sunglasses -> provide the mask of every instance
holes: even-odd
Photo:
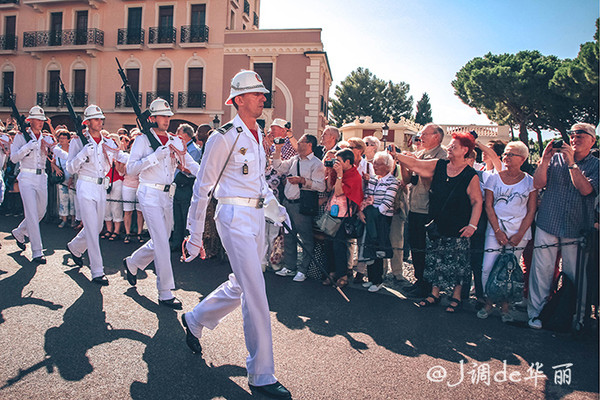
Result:
[[[415,143],[419,143],[422,142],[422,139],[417,139],[419,138],[415,139],[414,140]]]
[[[585,134],[589,135],[590,133],[584,130],[572,130],[568,131],[569,135],[581,134]]]

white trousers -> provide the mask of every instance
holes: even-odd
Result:
[[[105,221],[123,222],[123,210],[122,195],[123,181],[119,180],[112,183],[111,193],[107,195],[107,199],[104,218]],[[117,201],[107,201],[109,200],[119,200]]]
[[[193,334],[197,337],[201,336],[203,326],[213,330],[221,320],[241,304],[246,346],[249,354],[246,360],[249,383],[256,386],[262,386],[275,383],[272,336],[269,309],[261,266],[265,233],[264,210],[244,206],[218,205],[215,217],[217,229],[224,247],[228,255],[233,273],[229,275],[229,279],[211,293],[190,312],[186,313],[186,321]]]
[[[78,180],[76,187],[77,208],[83,224],[83,228],[67,245],[69,249],[73,252],[75,256],[81,256],[87,249],[92,278],[100,277],[104,275],[103,261],[101,253],[99,235],[102,229],[103,225],[106,201],[106,191],[103,185],[82,180]]]
[[[147,224],[151,239],[133,253],[126,261],[129,269],[135,275],[138,269],[143,271],[153,260],[157,278],[157,287],[160,300],[168,300],[174,297],[171,291],[175,288],[171,259],[171,255],[169,243],[169,238],[173,225],[173,202],[168,193],[140,184],[137,194],[140,208]]]
[[[45,215],[48,201],[47,176],[45,173],[38,175],[26,172],[21,172],[18,176],[19,189],[23,204],[25,218],[12,233],[19,241],[24,241],[25,236],[29,237],[32,251],[32,258],[43,256],[42,251],[43,247],[41,237],[39,223]]]
[[[533,256],[530,275],[529,276],[529,296],[527,309],[529,318],[538,317],[546,302],[546,298],[549,296],[553,279],[558,247],[550,247],[548,248],[535,248],[533,252]],[[577,244],[567,246],[561,245],[562,270],[574,284],[576,284]],[[570,243],[580,238],[559,238],[548,233],[537,227],[535,234],[535,239],[534,246],[548,245],[560,243]],[[585,290],[585,286],[581,289]]]
[[[492,269],[497,258],[500,252],[486,252],[484,255],[482,265],[482,284],[484,291]],[[503,247],[498,242],[494,234],[490,235],[490,229],[488,224],[485,241],[484,249],[500,249]],[[506,246],[507,251],[513,251],[514,255],[521,266],[520,261],[523,251],[524,250],[512,250],[514,247]],[[530,239],[522,239],[520,243],[515,247],[525,247]]]

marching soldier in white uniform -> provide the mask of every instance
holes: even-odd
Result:
[[[71,140],[66,167],[69,174],[78,174],[76,189],[79,211],[84,227],[66,246],[77,266],[83,266],[82,254],[87,250],[93,282],[105,286],[109,283],[105,275],[99,240],[99,235],[103,226],[106,203],[106,176],[114,161],[126,162],[128,155],[120,150],[115,142],[102,136],[101,131],[105,117],[99,107],[95,105],[90,105],[85,109],[83,123],[88,127],[83,133],[88,142],[85,147],[79,137]]]
[[[151,129],[152,133],[162,145],[155,151],[151,148],[149,138],[145,135],[137,135],[131,150],[131,154],[127,163],[127,173],[133,175],[139,174],[139,184],[137,193],[139,204],[147,224],[151,239],[131,255],[123,260],[128,282],[134,287],[138,270],[144,270],[153,260],[155,266],[159,299],[159,304],[178,309],[182,308],[181,302],[173,295],[172,291],[175,287],[170,256],[169,238],[173,225],[173,196],[175,188],[173,184],[174,176],[178,163],[195,175],[198,171],[199,166],[188,153],[185,145],[180,138],[167,131],[172,113],[169,104],[164,100],[159,98],[153,101],[149,108],[151,112],[150,120],[158,126]]]
[[[41,134],[44,123],[47,119],[43,109],[37,105],[30,109],[27,120],[31,125],[27,130],[30,138],[28,142],[23,132],[17,134],[11,146],[11,154],[10,158],[13,163],[20,162],[20,172],[18,176],[19,188],[24,207],[25,217],[19,226],[11,232],[21,250],[26,249],[25,236],[29,237],[31,243],[33,262],[45,265],[46,260],[42,253],[43,248],[39,225],[46,212],[48,196],[47,187],[47,176],[45,171],[47,155],[56,142],[52,136]]]
[[[10,148],[12,140],[10,136],[0,131],[0,204],[2,204],[4,199],[5,190],[6,190],[4,179],[4,170],[6,163],[10,156]]]
[[[189,262],[200,253],[207,206],[213,192],[218,201],[215,216],[216,225],[223,245],[228,255],[233,273],[229,275],[229,280],[218,287],[191,311],[182,315],[182,321],[187,333],[186,342],[193,352],[202,352],[199,341],[204,327],[214,329],[225,316],[241,305],[243,315],[245,339],[249,355],[246,361],[250,388],[271,397],[290,398],[290,392],[275,379],[270,316],[261,264],[264,241],[265,216],[280,222],[287,216],[283,207],[278,204],[265,179],[265,154],[262,143],[263,135],[256,120],[261,115],[267,91],[259,75],[252,71],[242,71],[233,78],[227,105],[233,105],[238,111],[238,115],[209,137],[201,166],[194,185],[194,194],[188,216],[188,228],[191,234],[185,248],[189,256],[184,260]]]

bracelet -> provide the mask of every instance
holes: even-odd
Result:
[[[472,224],[468,224],[468,226],[473,228],[473,229],[477,230],[477,226],[476,226]]]
[[[341,180],[344,178],[342,177],[337,177],[337,180]]]
[[[497,233],[501,230],[500,227],[495,230],[494,229],[494,233]]]

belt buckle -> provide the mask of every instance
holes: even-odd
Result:
[[[98,185],[103,184],[104,178],[97,178],[97,181],[96,182]]]
[[[266,199],[262,198],[259,198],[256,206],[257,209],[263,208],[264,204],[264,200]]]
[[[164,185],[163,192],[169,192],[170,190],[171,185]]]
[[[40,169],[36,169],[35,172],[36,175],[40,175],[42,174],[42,170]]]

